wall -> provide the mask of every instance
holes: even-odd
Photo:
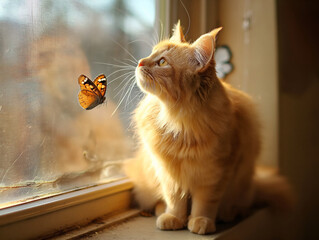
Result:
[[[234,70],[225,80],[233,85],[237,88],[246,92],[252,96],[258,107],[262,121],[263,147],[260,159],[260,163],[267,165],[276,166],[278,162],[278,90],[277,81],[278,83],[277,65],[277,38],[275,0],[270,0],[266,1],[262,0],[249,1],[245,0],[222,0],[217,6],[219,9],[218,14],[219,24],[223,29],[218,40],[218,45],[228,45],[233,53],[231,61],[234,66]],[[248,24],[247,29],[242,28],[244,20]]]
[[[279,137],[280,149],[280,166],[283,173],[289,177],[295,188],[298,198],[298,202],[296,214],[297,222],[292,230],[295,232],[296,239],[319,239],[318,223],[319,209],[318,205],[319,201],[319,182],[318,178],[319,162],[319,75],[319,37],[318,33],[319,25],[319,1],[310,1],[282,0],[277,2],[278,26],[279,82],[279,125],[280,133]]]

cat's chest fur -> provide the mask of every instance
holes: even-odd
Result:
[[[173,179],[177,183],[184,188],[183,185],[190,186],[191,184],[206,183],[212,181],[211,177],[216,165],[215,160],[219,156],[218,147],[221,141],[214,134],[208,123],[204,121],[190,122],[183,124],[177,124],[162,116],[161,115],[159,106],[155,104],[151,107],[149,102],[145,108],[140,108],[139,117],[140,121],[138,123],[141,131],[140,136],[144,144],[150,152],[151,157],[155,165],[156,171],[164,171],[166,177]]]
[[[194,187],[204,184],[209,183],[213,181],[212,177],[216,169],[215,166],[214,147],[215,143],[214,139],[203,141],[197,139],[189,133],[181,132],[177,135],[172,133],[165,133],[165,128],[156,133],[154,131],[152,138],[152,142],[146,140],[148,146],[151,151],[153,164],[161,181],[167,181],[171,182],[175,185],[175,189],[183,188],[183,192],[188,192]]]

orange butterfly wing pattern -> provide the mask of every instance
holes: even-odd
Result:
[[[96,79],[92,82],[89,78],[82,74],[78,77],[78,82],[80,86],[80,91],[78,95],[78,99],[80,104],[82,108],[88,110],[92,109],[105,101],[105,95],[107,87],[107,82],[106,75],[102,74],[95,78]]]
[[[102,74],[97,77],[96,78],[93,83],[95,84],[95,85],[98,89],[103,98],[104,98],[105,93],[107,88],[107,80],[105,75],[103,74]]]

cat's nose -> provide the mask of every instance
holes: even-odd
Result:
[[[144,63],[144,59],[141,59],[138,64],[138,68],[139,67],[146,65]]]

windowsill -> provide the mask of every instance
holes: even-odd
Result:
[[[36,239],[47,236],[56,232],[68,230],[85,225],[93,220],[105,215],[112,214],[115,212],[122,211],[129,208],[131,197],[130,191],[133,185],[128,179],[123,179],[117,181],[55,196],[7,208],[0,210],[0,239]]]
[[[120,214],[118,218],[112,216],[113,224],[111,224],[109,219],[99,219],[99,221],[91,224],[83,229],[79,229],[54,239],[62,240],[76,238],[97,240],[104,239],[123,240],[132,239],[137,240],[142,239],[163,240],[161,239],[170,240],[222,240],[244,239],[247,240],[266,240],[274,239],[274,218],[268,209],[259,209],[250,216],[236,223],[228,224],[218,224],[216,233],[208,235],[199,235],[191,233],[187,230],[171,231],[164,231],[158,230],[155,226],[156,217],[144,217],[140,216],[134,217],[138,213],[132,209],[131,212],[127,212],[126,216],[127,216],[132,217],[124,222],[125,214]],[[121,220],[114,224],[114,219],[119,219]]]
[[[274,230],[279,228],[275,224],[275,218],[268,209],[261,209],[256,211],[248,217],[238,222],[230,224],[218,224],[216,233],[209,235],[198,235],[190,233],[188,230],[174,231],[160,231],[155,226],[156,217],[141,217],[138,210],[129,208],[131,197],[131,192],[132,184],[127,178],[113,183],[112,183],[81,190],[21,205],[6,209],[0,210],[0,239],[36,239],[50,236],[60,240],[71,239],[111,239],[115,240],[128,239],[150,239],[154,240],[161,239],[191,240],[202,239],[242,239],[249,240],[274,239]]]

